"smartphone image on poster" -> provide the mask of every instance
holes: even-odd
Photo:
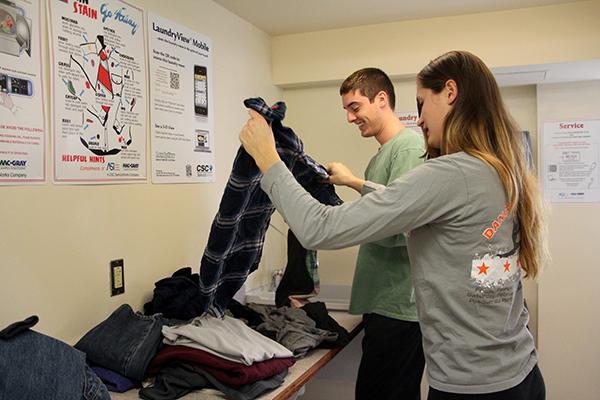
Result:
[[[19,95],[26,96],[33,96],[33,86],[31,81],[27,79],[23,79],[10,76],[0,73],[0,91],[9,94]]]
[[[194,150],[194,151],[201,152],[210,152],[209,135],[209,131],[207,130],[201,129],[197,129],[195,130],[196,134],[196,144]]]
[[[208,115],[208,95],[207,74],[207,70],[205,66],[194,65],[194,104],[195,114],[200,116],[207,117]]]

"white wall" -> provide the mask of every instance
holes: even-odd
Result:
[[[0,327],[33,314],[40,316],[40,323],[35,327],[40,331],[71,343],[123,303],[130,303],[136,310],[151,297],[154,282],[169,275],[183,265],[191,266],[197,273],[212,221],[216,211],[239,143],[238,133],[247,116],[242,103],[243,98],[260,95],[277,99],[281,91],[271,84],[271,40],[269,36],[211,1],[182,0],[167,2],[160,0],[134,0],[133,4],[147,11],[153,11],[210,37],[214,48],[213,94],[215,113],[216,182],[208,184],[153,185],[149,182],[144,184],[98,186],[58,186],[51,183],[52,171],[51,148],[47,149],[48,183],[38,186],[0,187],[0,219],[3,231],[0,241],[0,273],[2,284],[0,292]],[[109,260],[125,258],[125,294],[114,297],[109,297]],[[269,265],[280,265],[285,259],[285,239],[270,233],[263,260]],[[46,83],[46,105],[50,104],[48,39],[44,11],[42,21]]]
[[[598,268],[600,264],[596,251],[599,246],[598,225],[600,221],[600,203],[580,204],[563,204],[554,203],[552,207],[550,222],[550,243],[553,260],[543,273],[539,288],[539,340],[540,362],[548,390],[548,400],[587,400],[599,397],[600,389],[599,369],[600,349],[598,342],[600,335],[600,324],[598,309],[600,302],[600,291],[598,287],[600,276]],[[566,119],[600,119],[600,81],[542,85],[538,87],[538,102],[539,128],[543,128],[543,122],[556,121]]]

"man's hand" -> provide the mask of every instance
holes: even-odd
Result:
[[[358,178],[354,176],[348,167],[341,163],[335,162],[327,163],[325,167],[330,175],[329,179],[329,183],[345,186],[352,188],[360,193],[364,184],[364,180]]]
[[[263,116],[249,108],[249,113],[250,117],[242,129],[239,135],[240,140],[244,148],[254,159],[261,172],[264,173],[274,164],[281,160],[276,149],[273,133]]]

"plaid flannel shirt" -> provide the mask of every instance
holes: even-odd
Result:
[[[249,274],[258,268],[263,248],[264,239],[274,208],[270,200],[260,187],[261,174],[253,159],[241,146],[234,161],[229,180],[224,191],[218,212],[212,224],[208,242],[201,261],[199,278],[200,310],[217,317],[223,316],[229,302],[241,287]],[[252,98],[244,100],[244,105],[259,112],[272,127],[278,153],[297,180],[311,195],[324,204],[337,205],[342,203],[331,184],[327,183],[328,174],[325,168],[303,152],[303,143],[290,128],[283,126],[281,122],[285,116],[286,104],[279,101],[270,108],[262,98]]]

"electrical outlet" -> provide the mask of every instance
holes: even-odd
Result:
[[[124,259],[117,259],[110,262],[111,287],[111,296],[118,295],[124,293],[125,289],[124,280]]]

